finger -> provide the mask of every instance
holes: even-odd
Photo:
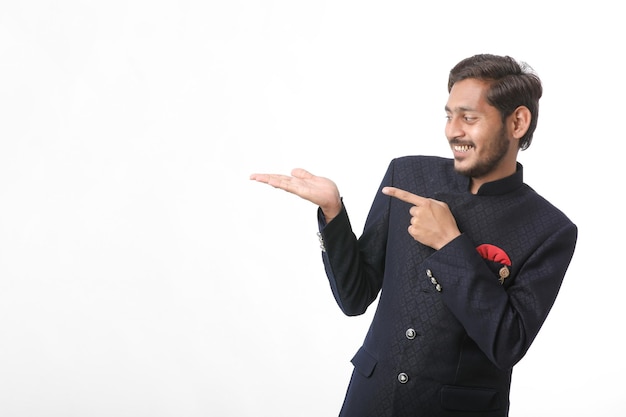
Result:
[[[275,174],[252,174],[250,177],[251,180],[254,180],[259,182],[268,184],[276,188],[280,188],[285,189],[290,184],[291,177],[285,175]]]
[[[278,174],[271,174],[255,173],[250,175],[250,180],[254,180],[255,181],[269,184],[272,180],[279,176]]]
[[[250,175],[249,179],[252,180],[266,183],[268,180],[269,175],[267,174],[254,173]]]
[[[385,187],[382,189],[382,193],[401,200],[408,203],[415,205],[423,205],[428,199],[409,192],[398,188],[392,187]]]
[[[291,171],[291,175],[296,178],[302,179],[306,179],[311,178],[315,176],[306,170],[301,168],[295,168]]]

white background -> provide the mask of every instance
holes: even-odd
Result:
[[[567,213],[580,229],[577,251],[554,308],[532,348],[513,373],[511,417],[624,416],[624,313],[623,216],[619,206],[624,189],[623,42],[626,37],[619,2],[475,1],[194,1],[4,1],[0,6],[0,413],[3,417],[48,416],[320,417],[337,415],[352,370],[349,360],[362,341],[373,312],[349,319],[335,305],[323,269],[316,234],[315,206],[301,199],[247,179],[252,172],[288,172],[299,165],[338,183],[358,235],[390,158],[410,154],[450,155],[443,134],[447,73],[458,60],[477,53],[507,54],[531,64],[545,82],[539,124],[531,149],[520,154],[526,182]]]

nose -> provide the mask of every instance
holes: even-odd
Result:
[[[447,119],[445,127],[445,134],[449,141],[450,140],[457,138],[463,137],[464,133],[462,129],[462,125],[457,117],[452,116]]]

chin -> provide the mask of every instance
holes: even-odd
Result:
[[[455,159],[454,162],[454,168],[456,172],[462,175],[469,176],[471,176],[471,174],[473,170],[471,165],[466,163],[459,162],[459,161]]]

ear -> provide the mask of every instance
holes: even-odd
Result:
[[[521,139],[526,133],[530,125],[531,120],[532,116],[530,110],[525,106],[520,106],[516,108],[509,118],[511,135],[516,139]]]

